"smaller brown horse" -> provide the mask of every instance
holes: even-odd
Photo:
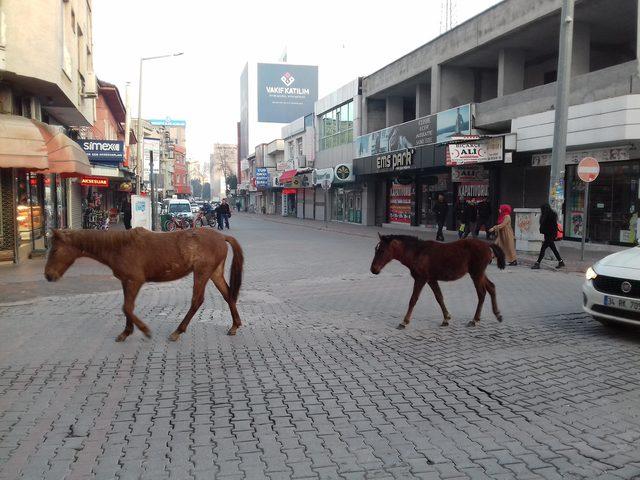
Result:
[[[414,280],[414,286],[407,313],[397,329],[403,329],[409,324],[414,307],[425,284],[429,284],[442,311],[444,318],[441,326],[447,326],[451,317],[445,305],[438,281],[454,281],[469,273],[474,283],[478,297],[478,304],[473,320],[467,324],[473,327],[479,322],[483,304],[487,291],[491,297],[493,312],[500,323],[503,319],[497,306],[495,286],[486,276],[485,271],[493,256],[497,257],[497,264],[500,269],[505,269],[505,254],[499,246],[474,239],[466,239],[448,243],[421,240],[413,236],[399,235],[379,235],[380,239],[370,269],[373,274],[379,274],[386,264],[395,258],[409,269]]]
[[[198,229],[164,233],[147,231],[141,227],[126,231],[74,230],[53,230],[53,241],[45,268],[45,278],[49,281],[59,280],[78,257],[88,257],[96,260],[111,268],[115,277],[121,281],[124,294],[123,311],[126,317],[125,330],[115,339],[122,342],[132,333],[134,325],[147,336],[151,336],[149,327],[134,314],[135,300],[143,284],[147,282],[162,282],[176,280],[194,272],[194,281],[191,307],[177,329],[168,338],[175,342],[185,331],[190,321],[203,302],[207,280],[211,279],[228,304],[233,322],[228,334],[233,336],[242,324],[236,305],[241,284],[243,267],[243,252],[237,241],[232,237],[223,235],[210,229]],[[224,277],[224,267],[227,254],[227,242],[232,246],[233,254],[229,286]]]

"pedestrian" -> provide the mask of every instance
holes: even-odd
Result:
[[[444,241],[443,230],[444,224],[445,226],[448,210],[448,205],[443,194],[438,194],[437,200],[433,208],[433,211],[435,215],[438,228],[436,236],[436,241]]]
[[[512,208],[508,205],[504,204],[499,206],[499,215],[497,224],[488,231],[492,232],[496,232],[496,244],[501,247],[505,254],[505,258],[510,266],[517,266],[517,259],[515,249],[515,238],[511,223],[511,216]]]
[[[477,208],[473,200],[465,201],[463,208],[463,218],[464,228],[462,232],[462,238],[467,238],[472,231],[475,232],[476,221],[478,213],[477,212]]]
[[[545,237],[537,260],[531,268],[534,269],[540,269],[540,264],[544,257],[545,251],[549,247],[555,256],[558,263],[556,267],[558,269],[565,267],[565,264],[558,251],[555,245],[555,242],[558,236],[558,217],[555,211],[551,208],[549,204],[545,203],[541,207],[540,226],[539,231]]]
[[[237,212],[240,212],[241,207],[241,203],[238,199],[236,202],[236,206]]]
[[[465,228],[465,207],[466,201],[462,198],[460,198],[457,203],[455,212],[458,223],[458,238],[461,239],[463,235]]]
[[[218,229],[222,231],[225,227],[228,229],[230,228],[229,223],[229,218],[231,215],[231,211],[226,198],[224,198],[219,206],[215,210],[217,217]]]
[[[474,237],[478,238],[481,227],[484,227],[487,240],[490,236],[489,230],[492,225],[490,220],[491,216],[491,208],[490,204],[487,199],[482,199],[477,205],[477,218],[476,225],[474,233]]]
[[[132,212],[130,200],[129,195],[125,195],[121,208],[123,213],[123,221],[126,231],[132,228],[131,226]]]

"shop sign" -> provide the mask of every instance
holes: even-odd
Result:
[[[155,138],[151,138],[145,137],[143,140],[143,150],[144,170],[143,179],[146,183],[150,180],[149,176],[150,168],[150,164],[151,152],[153,152],[153,159],[154,163],[153,168],[153,174],[159,174],[160,170],[160,139]]]
[[[413,165],[415,153],[415,148],[409,148],[405,150],[391,154],[378,156],[376,159],[376,168],[379,170],[401,170],[410,169]]]
[[[267,168],[263,167],[258,167],[255,169],[256,175],[255,181],[256,187],[260,187],[262,188],[270,186],[270,176]]]
[[[91,163],[106,164],[112,164],[116,166],[125,161],[124,148],[124,141],[102,140],[79,140],[78,142]]]
[[[482,182],[472,182],[460,184],[458,188],[458,198],[488,198],[489,183],[486,181]]]
[[[276,167],[277,172],[281,172],[294,169],[294,165],[292,161],[280,161],[282,162],[277,162]]]
[[[355,138],[355,157],[357,158],[373,156],[389,152],[420,146],[446,142],[457,136],[470,134],[472,126],[471,105],[467,104],[387,128]]]
[[[105,177],[86,176],[81,178],[80,182],[81,186],[91,186],[105,188],[109,188],[109,178]]]
[[[355,178],[353,174],[353,163],[346,164],[348,163],[344,163],[342,164],[338,164],[335,168],[335,181],[341,183],[353,182]]]
[[[472,143],[452,144],[448,145],[448,153],[446,161],[447,165],[461,165],[471,163],[478,163],[499,161],[503,161],[503,137],[497,137]]]
[[[334,178],[334,173],[333,168],[327,168],[325,169],[315,169],[313,173],[313,178],[312,183],[315,185],[322,185],[323,181],[328,181],[330,185]]]
[[[609,148],[579,151],[566,152],[565,157],[565,164],[578,164],[582,158],[589,157],[595,158],[598,162],[619,161],[625,161],[630,159],[629,146],[622,146],[624,147]],[[532,166],[538,167],[549,166],[551,165],[552,153],[532,154]]]
[[[453,166],[451,172],[452,177],[452,181],[455,183],[471,181],[486,180],[489,178],[489,171],[485,169],[482,165],[472,164],[471,165]]]

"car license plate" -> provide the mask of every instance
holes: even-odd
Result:
[[[604,299],[604,305],[622,309],[627,310],[633,311],[640,312],[640,302],[628,299],[605,296]]]

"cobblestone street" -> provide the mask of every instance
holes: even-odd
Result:
[[[368,273],[378,230],[356,235],[264,220],[254,216],[233,215],[231,232],[245,249],[245,275],[238,305],[244,324],[235,338],[224,335],[232,322],[226,305],[213,285],[208,285],[204,304],[178,343],[166,340],[191,305],[191,279],[144,286],[135,309],[154,331],[150,340],[137,331],[122,344],[113,341],[124,325],[120,284],[103,267],[83,258],[58,283],[48,285],[41,276],[43,260],[31,261],[38,278],[0,269],[0,446],[0,478],[151,479],[425,478],[523,479],[640,478],[640,336],[635,330],[605,327],[580,313],[582,274],[514,267],[499,272],[492,264],[487,273],[494,282],[505,321],[497,324],[486,301],[482,323],[474,329],[465,326],[474,313],[477,298],[470,278],[440,286],[453,317],[450,327],[440,327],[441,314],[431,292],[425,288],[408,329],[395,330],[405,313],[413,283],[406,268],[393,262],[378,276]]]

